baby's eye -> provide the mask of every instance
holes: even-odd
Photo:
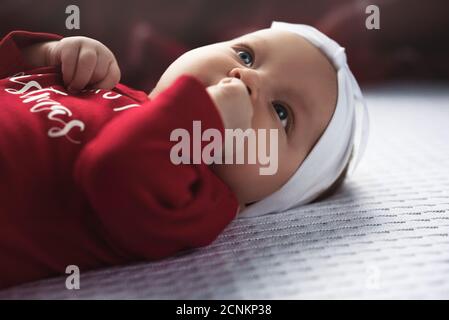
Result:
[[[245,50],[239,50],[237,53],[237,54],[239,57],[243,62],[243,63],[249,67],[252,66],[253,62],[253,57],[251,53]]]
[[[273,103],[273,106],[278,115],[278,116],[281,121],[282,126],[287,129],[289,117],[288,109],[286,107],[279,103]]]

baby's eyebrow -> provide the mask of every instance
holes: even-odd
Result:
[[[256,34],[251,34],[249,38],[253,38],[251,39],[256,46],[260,49],[265,49],[266,51],[266,43],[267,39],[263,37]]]
[[[266,39],[256,34],[250,34],[249,36],[257,40],[258,41],[265,41]]]
[[[250,43],[258,48],[263,45],[266,41],[266,39],[258,35],[254,34],[245,34],[234,39],[234,41],[238,42],[242,42],[244,43],[246,42]]]

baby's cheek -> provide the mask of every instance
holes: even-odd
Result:
[[[259,180],[258,166],[254,164],[231,164],[225,165],[216,164],[211,167],[215,174],[228,185],[235,194],[241,203],[246,203],[252,200],[259,198],[260,188],[258,180]]]
[[[277,190],[281,185],[281,179],[279,179],[278,171],[271,175],[262,175],[260,171],[261,166],[258,166],[257,170],[249,170],[247,174],[241,176],[247,179],[243,182],[245,189],[243,190],[247,195],[247,203],[250,202],[258,201],[268,196]]]
[[[251,122],[251,127],[255,132],[257,137],[259,137],[259,130],[263,130],[265,133],[267,143],[269,144],[270,140],[270,132],[276,131],[276,137],[279,141],[276,142],[281,142],[283,138],[283,132],[279,131],[285,129],[281,128],[279,123],[272,113],[273,110],[270,109],[270,106],[267,106],[265,102],[257,101],[253,109],[253,116]],[[267,149],[269,149],[269,145],[267,145]]]

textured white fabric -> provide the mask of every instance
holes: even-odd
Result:
[[[306,39],[323,52],[333,64],[337,72],[338,86],[338,97],[334,113],[325,131],[294,174],[280,189],[267,197],[247,207],[240,213],[240,217],[247,217],[256,216],[283,211],[295,207],[306,204],[318,197],[321,193],[331,186],[341,173],[349,160],[352,150],[355,154],[349,165],[348,176],[353,174],[364,152],[367,143],[369,128],[369,120],[367,108],[361,91],[354,77],[347,64],[345,50],[334,41],[313,27],[301,24],[293,24],[282,22],[273,22],[271,28],[292,32]]]
[[[437,90],[420,86],[392,87],[365,92],[370,107],[371,129],[369,147],[354,176],[346,181],[336,194],[325,200],[276,214],[234,220],[211,245],[182,253],[164,260],[103,269],[89,272],[81,269],[80,290],[66,290],[64,275],[0,291],[0,299],[131,299],[295,299],[328,298],[332,299],[399,298],[449,299],[449,131],[447,126],[449,117],[449,87]]]

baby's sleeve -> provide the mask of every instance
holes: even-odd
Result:
[[[36,43],[50,41],[58,40],[62,39],[62,36],[48,33],[37,33],[25,31],[12,31],[0,40],[0,79],[10,76],[22,71],[32,68],[25,60],[21,51],[26,47]]]
[[[146,103],[139,108],[132,109],[115,118],[104,127],[96,137],[83,148],[75,165],[74,174],[75,180],[84,191],[91,205],[101,222],[106,239],[119,249],[134,258],[155,259],[171,255],[183,249],[198,247],[206,245],[213,241],[237,214],[238,202],[233,192],[210,169],[206,164],[185,164],[175,165],[170,160],[170,149],[176,142],[170,141],[170,133],[177,128],[184,128],[192,135],[192,121],[201,120],[202,130],[217,128],[223,136],[224,128],[217,110],[202,84],[192,77],[182,76],[170,87],[153,100]]]

